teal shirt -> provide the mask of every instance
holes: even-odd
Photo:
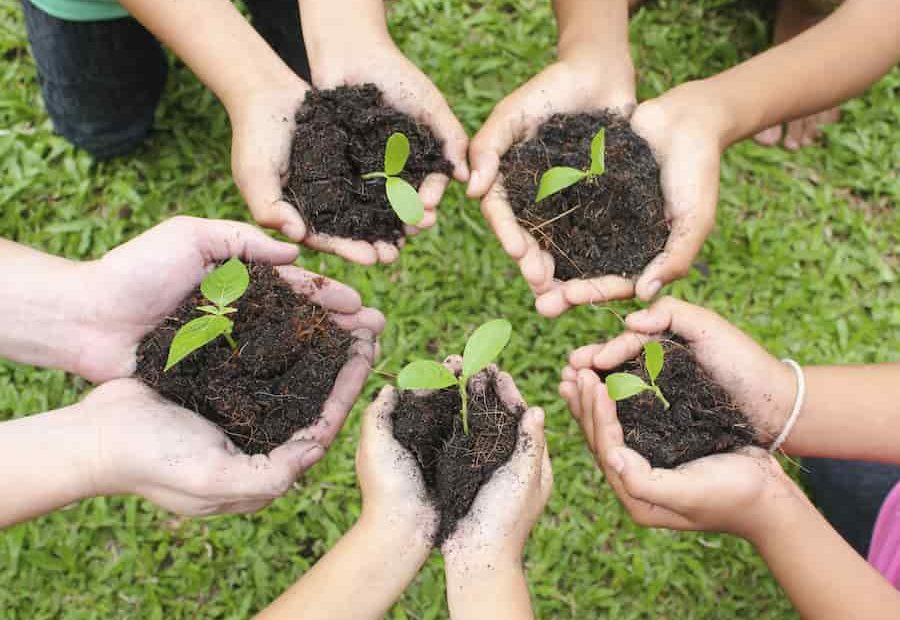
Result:
[[[98,21],[122,18],[129,15],[126,9],[120,5],[117,0],[30,0],[35,6],[54,17],[70,21]]]

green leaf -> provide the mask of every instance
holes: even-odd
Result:
[[[403,133],[395,132],[388,139],[386,146],[384,164],[384,172],[389,176],[394,176],[400,174],[403,170],[410,154],[410,145],[408,139]]]
[[[651,389],[641,378],[630,373],[613,373],[607,377],[605,382],[610,398],[616,401],[620,401],[631,397],[645,390]]]
[[[241,297],[249,286],[249,273],[246,267],[237,257],[233,257],[222,265],[214,270],[205,277],[201,284],[201,291],[205,297],[219,307],[225,306]]]
[[[416,225],[424,218],[424,206],[415,188],[404,180],[398,177],[389,177],[386,182],[386,189],[388,200],[393,209],[401,220],[405,223],[411,225]]]
[[[590,174],[595,175],[602,175],[605,171],[605,128],[600,128],[592,140],[591,147],[591,159]]]
[[[511,335],[512,329],[510,322],[504,319],[495,319],[482,324],[469,338],[465,346],[463,357],[463,369],[462,376],[467,379],[471,377],[495,360],[508,343]]]
[[[658,341],[652,340],[645,343],[643,349],[644,349],[645,367],[652,382],[655,382],[661,371],[663,366],[664,354],[662,346]]]
[[[535,201],[538,202],[558,192],[579,182],[588,175],[584,172],[575,168],[565,167],[553,167],[545,172],[541,178]]]
[[[208,305],[202,305],[197,308],[197,310],[210,314],[220,314],[219,310],[216,306]]]
[[[195,319],[182,326],[177,332],[170,346],[167,362],[164,371],[168,370],[191,353],[207,344],[219,336],[231,330],[233,324],[229,319],[222,316],[204,316]]]
[[[438,389],[456,385],[458,381],[454,374],[443,365],[429,360],[419,360],[411,363],[402,369],[397,378],[397,386],[401,389]]]

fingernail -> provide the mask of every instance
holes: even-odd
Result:
[[[624,457],[622,455],[619,450],[614,450],[608,455],[607,459],[607,463],[617,474],[621,474],[624,469],[625,465]]]
[[[322,457],[325,451],[321,446],[317,445],[307,450],[303,455],[300,462],[303,469],[308,469],[317,463]]]
[[[654,280],[649,283],[647,287],[647,297],[651,298],[657,294],[662,287],[662,283],[658,280]]]

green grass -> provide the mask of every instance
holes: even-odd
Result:
[[[604,313],[584,307],[551,322],[533,312],[531,295],[470,202],[455,185],[443,202],[438,227],[410,242],[397,266],[358,268],[329,257],[305,252],[304,264],[350,283],[389,317],[378,368],[394,373],[411,358],[460,350],[466,333],[488,317],[507,316],[518,330],[502,359],[530,402],[545,406],[557,484],[548,509],[528,544],[527,565],[537,612],[543,618],[792,618],[795,612],[748,544],[730,537],[643,530],[631,524],[590,459],[579,432],[556,394],[558,374],[570,349],[614,333],[615,323]],[[671,288],[676,295],[716,309],[779,355],[790,355],[806,363],[884,361],[896,355],[900,310],[896,277],[900,224],[895,211],[900,187],[893,167],[900,158],[900,70],[896,69],[860,99],[845,105],[843,122],[827,130],[827,145],[793,154],[744,142],[724,157],[718,226],[699,257],[705,267]],[[353,522],[360,508],[352,462],[359,428],[358,406],[335,446],[299,487],[258,515],[197,520],[177,519],[136,498],[96,499],[0,533],[0,617],[10,620],[70,619],[243,618],[268,603],[313,564]],[[229,128],[222,107],[181,64],[173,72],[158,115],[158,130],[140,153],[99,166],[55,135],[43,109],[17,1],[0,0],[0,232],[2,236],[73,258],[93,258],[175,213],[242,219],[249,217],[231,180],[228,162]],[[402,48],[438,83],[469,130],[476,129],[494,103],[552,57],[555,32],[547,0],[507,0],[481,4],[454,0],[403,0],[395,2],[390,25]],[[646,7],[631,22],[641,97],[650,97],[686,79],[712,74],[763,48],[768,36],[761,14],[739,3],[709,0],[688,3],[669,0]],[[0,363],[0,419],[46,410],[75,401],[89,386],[63,374]],[[436,554],[391,613],[392,618],[446,618],[441,561]],[[362,404],[383,380],[375,377]]]

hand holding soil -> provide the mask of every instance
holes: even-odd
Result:
[[[192,412],[163,399],[151,389],[134,379],[116,379],[95,389],[83,402],[95,439],[93,445],[83,447],[84,451],[93,455],[93,495],[138,494],[164,509],[183,515],[198,516],[226,513],[247,513],[259,510],[289,490],[301,474],[324,456],[324,447],[312,441],[290,441],[267,455],[249,456],[238,450],[218,427]]]
[[[701,389],[698,384],[669,386],[669,391],[686,389],[701,399],[721,389],[733,408],[747,417],[752,427],[752,441],[759,445],[768,446],[781,431],[790,413],[796,393],[796,377],[789,367],[772,356],[748,336],[711,311],[667,296],[647,309],[633,313],[626,318],[627,331],[609,342],[581,347],[570,355],[569,364],[564,370],[560,391],[574,413],[584,406],[585,399],[577,394],[593,388],[586,387],[585,381],[593,385],[594,371],[607,372],[640,356],[643,341],[670,333],[681,339],[704,374],[715,384],[714,388]],[[631,425],[646,422],[651,413],[647,410],[636,410]],[[620,418],[625,410],[631,411],[632,402],[623,401],[618,404]],[[717,409],[723,404],[721,397],[708,403],[708,412]],[[676,365],[679,358],[671,358],[665,365]],[[671,413],[660,413],[662,419],[672,418]],[[665,393],[667,388],[662,377],[659,384]],[[592,430],[585,427],[585,434],[589,436]],[[791,437],[785,447],[790,449]]]

